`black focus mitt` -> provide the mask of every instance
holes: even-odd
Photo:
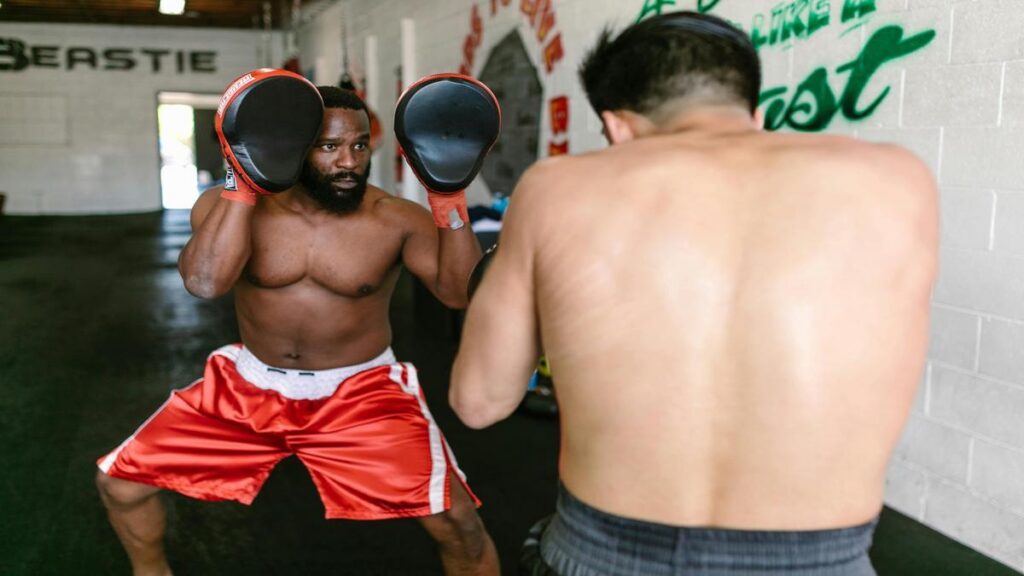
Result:
[[[323,101],[316,87],[302,76],[280,69],[258,69],[243,75],[230,84],[221,99],[215,119],[215,127],[223,154],[228,163],[228,173],[223,197],[253,205],[258,195],[281,192],[293,186],[299,177],[309,149],[318,137],[323,119]]]
[[[501,123],[500,105],[492,92],[482,83],[468,76],[453,74],[439,74],[423,78],[407,89],[398,101],[395,116],[395,132],[403,154],[421,183],[426,187],[435,222],[441,228],[459,229],[469,221],[464,192],[479,172],[486,156],[498,137]]]

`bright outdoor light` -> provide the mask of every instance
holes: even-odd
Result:
[[[163,14],[174,15],[180,15],[184,13],[185,4],[185,0],[160,0],[159,7],[159,12]]]

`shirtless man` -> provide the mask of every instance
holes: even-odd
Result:
[[[295,453],[309,469],[330,518],[369,519],[416,517],[438,543],[446,574],[497,574],[496,551],[476,512],[476,502],[425,404],[413,366],[396,362],[390,348],[389,302],[403,264],[448,307],[465,307],[467,278],[481,251],[470,228],[438,230],[429,211],[368,184],[370,126],[365,105],[353,93],[330,87],[318,87],[325,106],[321,132],[306,160],[300,183],[280,194],[257,198],[250,192],[205,192],[191,212],[193,236],[181,253],[179,267],[187,289],[200,298],[215,298],[233,289],[243,345],[226,346],[210,355],[203,380],[178,392],[120,448],[101,460],[97,482],[110,519],[129,556],[136,575],[170,573],[163,549],[165,514],[156,492],[165,487],[199,499],[251,502],[274,465],[283,457]]]
[[[498,251],[469,307],[450,389],[450,403],[468,426],[485,427],[508,416],[520,402],[541,349],[549,360],[562,417],[559,503],[539,543],[544,566],[534,566],[535,574],[874,574],[866,553],[881,506],[887,461],[907,419],[925,359],[930,294],[937,269],[937,195],[934,181],[921,161],[902,149],[835,136],[764,133],[755,112],[760,82],[759,60],[747,36],[720,18],[684,12],[663,15],[632,26],[614,38],[606,30],[581,67],[581,79],[612,146],[598,152],[543,161],[525,173],[512,197]]]

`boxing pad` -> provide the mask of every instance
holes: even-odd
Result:
[[[485,252],[480,260],[476,265],[471,273],[469,280],[468,291],[469,298],[471,299],[483,278],[486,271],[494,257],[498,248],[498,244],[495,244]]]
[[[496,140],[500,130],[501,118],[500,107],[493,93],[482,83],[468,76],[452,74],[440,74],[423,78],[404,92],[397,105],[395,117],[395,133],[404,155],[418,178],[428,190],[441,193],[454,193],[465,189],[477,175],[488,152]]]
[[[464,198],[460,193],[470,184],[479,172],[486,156],[498,137],[501,123],[500,105],[492,92],[482,83],[468,76],[453,74],[440,74],[423,78],[405,91],[398,101],[395,116],[395,132],[403,154],[416,176],[432,195],[428,195],[438,226],[454,228],[461,227],[459,220],[468,221]],[[458,200],[439,197],[439,193],[457,195]]]
[[[277,69],[258,69],[243,75],[230,84],[221,99],[215,118],[215,126],[223,154],[234,174],[239,190],[247,188],[258,194],[277,193],[290,188],[299,178],[308,150],[318,137],[323,119],[323,102],[315,86],[300,75]]]

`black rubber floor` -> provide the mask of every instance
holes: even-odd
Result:
[[[93,217],[0,217],[0,442],[3,450],[0,474],[0,575],[128,575],[129,569],[92,486],[96,459],[124,439],[165,400],[171,389],[189,384],[199,376],[208,351],[238,338],[231,303],[225,299],[205,303],[186,294],[174,264],[190,231],[184,211],[159,214]],[[177,575],[439,575],[440,566],[431,542],[414,521],[359,522],[326,521],[311,481],[295,459],[287,459],[276,469],[252,507],[229,503],[206,503],[168,494],[169,527],[168,552]],[[558,436],[557,421],[518,415],[485,431],[470,431],[458,423],[445,402],[448,370],[455,348],[449,316],[420,307],[414,315],[415,288],[403,279],[393,305],[396,354],[418,365],[431,407],[478,495],[486,502],[480,513],[496,542],[506,574],[513,574],[518,548],[531,523],[553,510]],[[1014,572],[888,509],[884,514],[872,553],[879,575],[1000,575]]]

